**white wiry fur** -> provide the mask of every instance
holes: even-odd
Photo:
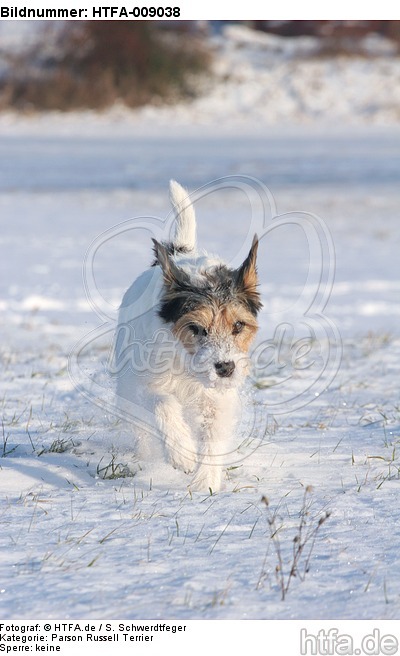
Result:
[[[135,433],[139,455],[143,460],[151,456],[152,450],[149,445],[156,435],[164,446],[167,457],[172,464],[188,473],[195,472],[190,484],[191,489],[216,491],[220,489],[223,467],[227,464],[229,445],[236,421],[236,412],[240,404],[239,389],[247,370],[247,357],[237,347],[231,334],[211,334],[199,344],[195,352],[190,354],[173,332],[174,325],[164,321],[159,314],[160,303],[166,288],[162,267],[158,264],[143,272],[124,295],[120,310],[114,353],[114,372],[117,378],[117,392],[119,407],[134,419]],[[196,224],[194,210],[189,201],[187,193],[177,182],[171,182],[170,194],[177,221],[174,245],[187,252],[171,255],[171,261],[195,283],[204,279],[205,272],[210,272],[220,265],[220,260],[195,251]],[[215,363],[230,361],[235,363],[234,373],[228,377],[217,376]]]
[[[180,184],[173,180],[170,180],[170,199],[176,219],[174,245],[179,248],[183,248],[188,251],[194,250],[196,245],[196,222],[194,210],[187,191]]]

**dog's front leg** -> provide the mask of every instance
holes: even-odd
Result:
[[[174,466],[179,468],[188,473],[194,470],[196,458],[196,449],[190,428],[184,419],[181,405],[173,395],[165,395],[158,399],[155,405],[155,415],[157,427],[164,442],[168,456]]]
[[[224,465],[229,464],[230,443],[234,430],[236,421],[235,410],[236,393],[226,393],[219,399],[213,400],[207,399],[204,408],[202,429],[200,437],[200,464],[190,485],[191,490],[216,492],[220,490],[223,470]]]

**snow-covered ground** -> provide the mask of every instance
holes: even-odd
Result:
[[[1,618],[156,618],[197,619],[400,618],[400,574],[397,566],[400,543],[400,402],[399,398],[400,326],[399,280],[400,130],[395,127],[267,127],[249,120],[239,132],[233,119],[219,129],[218,118],[200,130],[197,108],[182,127],[179,110],[168,133],[163,127],[166,113],[133,116],[121,110],[97,117],[92,114],[22,118],[0,115],[0,246],[0,343],[1,381],[0,488],[1,492],[0,613]],[[259,268],[264,307],[254,353],[255,371],[246,390],[245,412],[222,492],[212,495],[188,492],[188,477],[156,459],[138,471],[129,433],[112,410],[113,382],[106,370],[116,311],[124,290],[150,260],[150,236],[157,228],[153,217],[168,217],[168,181],[172,176],[192,190],[223,176],[233,176],[220,189],[196,201],[200,245],[234,263],[240,260],[255,226],[261,236]],[[330,515],[309,539],[283,602],[280,584],[288,580],[301,517],[311,533],[328,511]],[[271,540],[271,513],[276,512],[277,536]],[[270,188],[260,203],[261,188],[249,175]]]

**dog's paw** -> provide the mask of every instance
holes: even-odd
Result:
[[[175,451],[170,457],[171,462],[172,466],[176,469],[182,470],[184,473],[189,474],[193,473],[195,465],[194,461]]]
[[[195,445],[186,440],[185,445],[180,444],[175,440],[168,440],[165,444],[166,452],[168,460],[169,460],[174,468],[181,470],[188,474],[194,471],[196,463],[196,456]]]
[[[217,466],[200,466],[189,486],[190,491],[207,492],[211,494],[219,491],[221,487],[221,478],[222,474],[221,469]]]

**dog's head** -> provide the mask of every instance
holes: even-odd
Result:
[[[190,355],[190,373],[214,385],[229,387],[236,385],[240,377],[244,376],[247,370],[248,354],[249,348],[258,328],[257,315],[262,305],[259,294],[256,263],[258,240],[256,235],[247,257],[238,269],[231,269],[223,264],[201,265],[197,268],[183,267],[178,266],[167,247],[153,239],[156,259],[162,270],[164,286],[158,312],[162,320],[171,326],[171,331],[183,346],[186,353]]]

